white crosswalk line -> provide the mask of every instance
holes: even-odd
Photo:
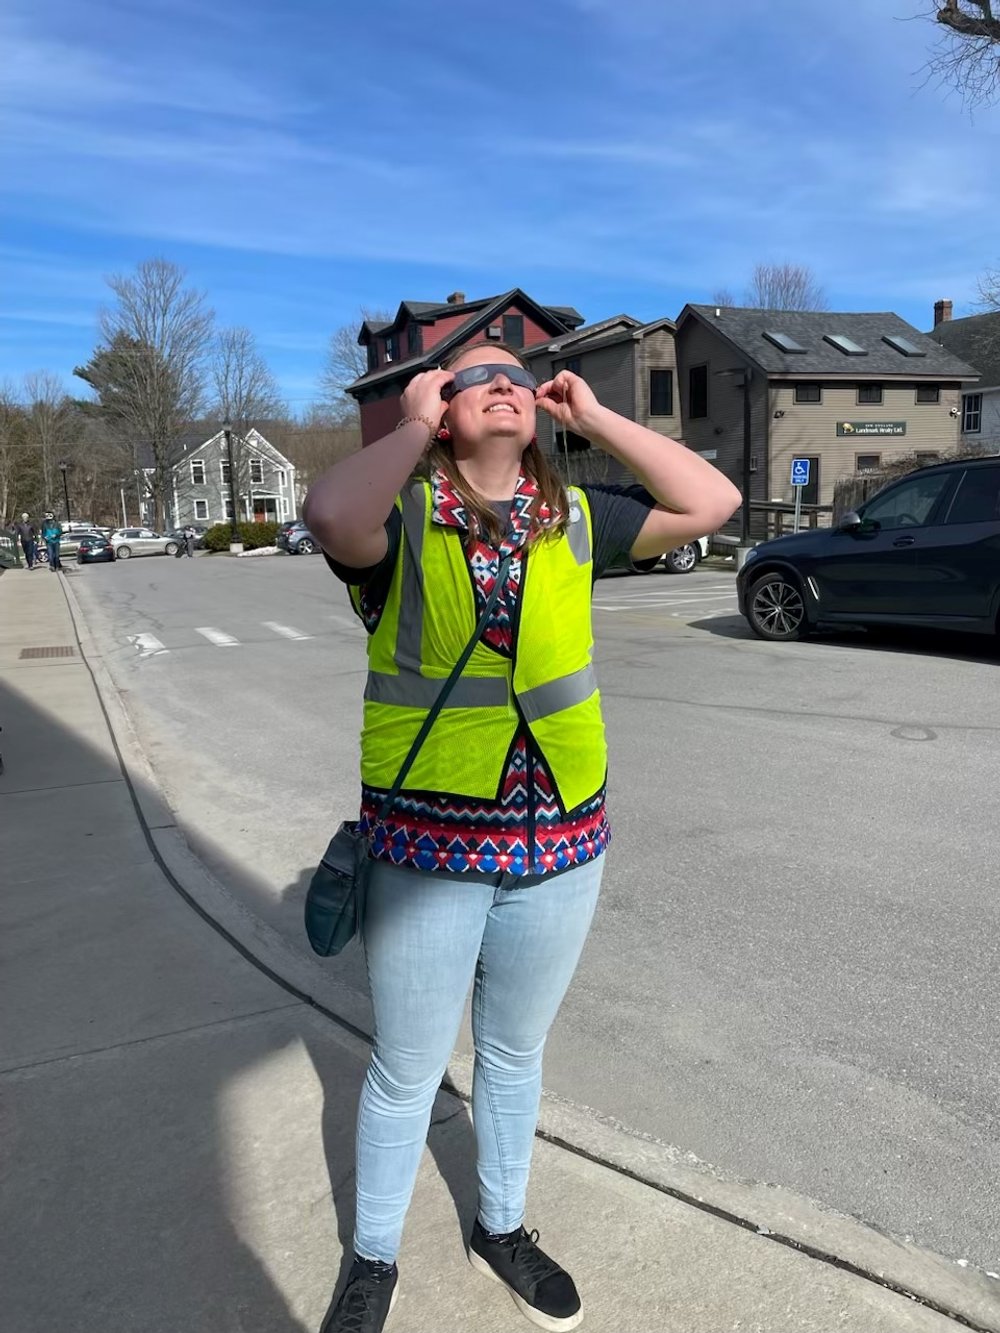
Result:
[[[161,641],[151,634],[128,635],[128,640],[138,651],[140,658],[146,657],[169,651]]]
[[[223,647],[226,646],[239,646],[239,640],[228,634],[214,627],[196,627],[195,632],[201,635],[215,646]]]
[[[275,622],[262,622],[263,627],[282,637],[293,640],[305,640],[314,637],[298,630],[293,627]]]

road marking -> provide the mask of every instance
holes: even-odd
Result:
[[[219,647],[230,646],[239,646],[239,641],[235,638],[214,627],[196,627],[195,632],[201,635],[214,645]]]
[[[151,634],[138,634],[136,635],[128,636],[128,640],[138,651],[140,658],[146,657],[169,651],[161,641]]]
[[[262,622],[263,627],[268,629],[274,633],[288,639],[295,640],[305,640],[314,637],[304,633],[292,627],[274,622]]]

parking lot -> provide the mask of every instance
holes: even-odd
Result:
[[[998,1268],[1000,1121],[997,1105],[1000,938],[992,828],[1000,720],[994,647],[977,641],[845,635],[786,645],[756,641],[737,615],[732,571],[705,565],[692,575],[611,575],[595,588],[596,655],[610,739],[612,839],[598,919],[578,977],[549,1044],[546,1086],[730,1174],[778,1183],[950,1256]],[[151,760],[192,843],[253,910],[301,946],[301,893],[334,823],[356,807],[357,734],[365,666],[363,638],[342,591],[319,558],[154,560],[74,570],[69,575]],[[354,952],[335,963],[339,974],[362,991],[364,970]]]

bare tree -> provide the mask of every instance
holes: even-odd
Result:
[[[355,423],[345,423],[341,415],[322,404],[312,404],[298,420],[271,423],[269,438],[295,466],[300,483],[305,487],[340,459],[361,449],[360,427]]]
[[[392,321],[394,315],[386,310],[362,306],[360,310],[358,323],[341,326],[331,335],[319,381],[319,388],[322,405],[334,413],[341,422],[346,424],[356,422],[358,415],[357,404],[345,391],[348,385],[368,372],[367,350],[357,342],[361,324],[366,321],[373,324],[385,324]]]
[[[233,463],[233,487],[238,503],[242,497],[251,512],[255,484],[250,463],[253,452],[248,442],[251,431],[260,429],[268,422],[286,414],[276,381],[266,361],[257,348],[254,336],[248,328],[240,326],[221,330],[216,336],[210,375],[214,386],[214,409],[220,420],[230,422]]]
[[[87,365],[73,371],[96,390],[107,424],[122,440],[136,473],[153,502],[157,527],[164,527],[171,488],[171,471],[179,452],[179,440],[184,427],[199,415],[205,391],[204,360],[213,320],[202,293],[185,286],[185,271],[163,258],[140,262],[133,276],[116,275],[106,279],[117,303],[101,313],[100,326],[103,342]]]
[[[995,0],[937,0],[933,13],[937,22],[945,30],[928,64],[929,74],[956,88],[970,107],[993,101],[1000,92],[1000,11]]]
[[[828,309],[825,293],[812,271],[807,266],[786,262],[782,263],[758,263],[753,269],[746,297],[747,305],[754,308],[778,310],[818,311]]]
[[[979,305],[984,312],[1000,311],[1000,268],[986,270],[979,279],[978,286],[980,300]]]
[[[735,297],[731,289],[725,287],[721,287],[714,290],[710,298],[710,304],[719,308],[733,307],[737,304]]]
[[[24,510],[34,513],[40,506],[40,472],[35,458],[28,446],[27,417],[18,395],[9,382],[4,382],[0,387],[0,522],[7,526]]]
[[[75,434],[71,429],[72,415],[72,403],[57,376],[46,370],[27,374],[24,379],[27,448],[35,454],[41,483],[41,505],[57,510],[62,500],[57,481],[57,467],[62,455],[73,441]]]

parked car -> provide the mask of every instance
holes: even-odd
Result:
[[[98,532],[108,535],[112,530],[108,527],[84,520],[70,520],[62,525],[65,533],[69,533]]]
[[[631,571],[638,573],[650,573],[662,563],[668,572],[675,574],[691,573],[700,561],[709,554],[709,537],[702,537],[673,549],[663,555],[639,561],[630,562]]]
[[[59,541],[60,558],[69,558],[77,555],[81,540],[90,536],[101,536],[102,534],[96,530],[77,530],[64,532]]]
[[[116,558],[114,547],[110,538],[98,533],[80,535],[77,556],[78,563],[82,564],[97,562],[113,562]]]
[[[291,554],[309,554],[319,552],[321,548],[319,544],[309,531],[303,522],[296,520],[287,527],[283,524],[276,539],[277,546]]]
[[[801,639],[822,623],[867,626],[906,625],[996,634],[1000,612],[1000,457],[961,460],[922,468],[886,486],[856,511],[845,514],[833,529],[817,529],[765,542],[750,551],[737,580],[739,606],[753,632],[763,639],[785,641]]]
[[[180,544],[172,536],[159,534],[147,528],[123,528],[115,531],[110,538],[117,559],[127,559],[135,556],[158,555],[175,555]]]

